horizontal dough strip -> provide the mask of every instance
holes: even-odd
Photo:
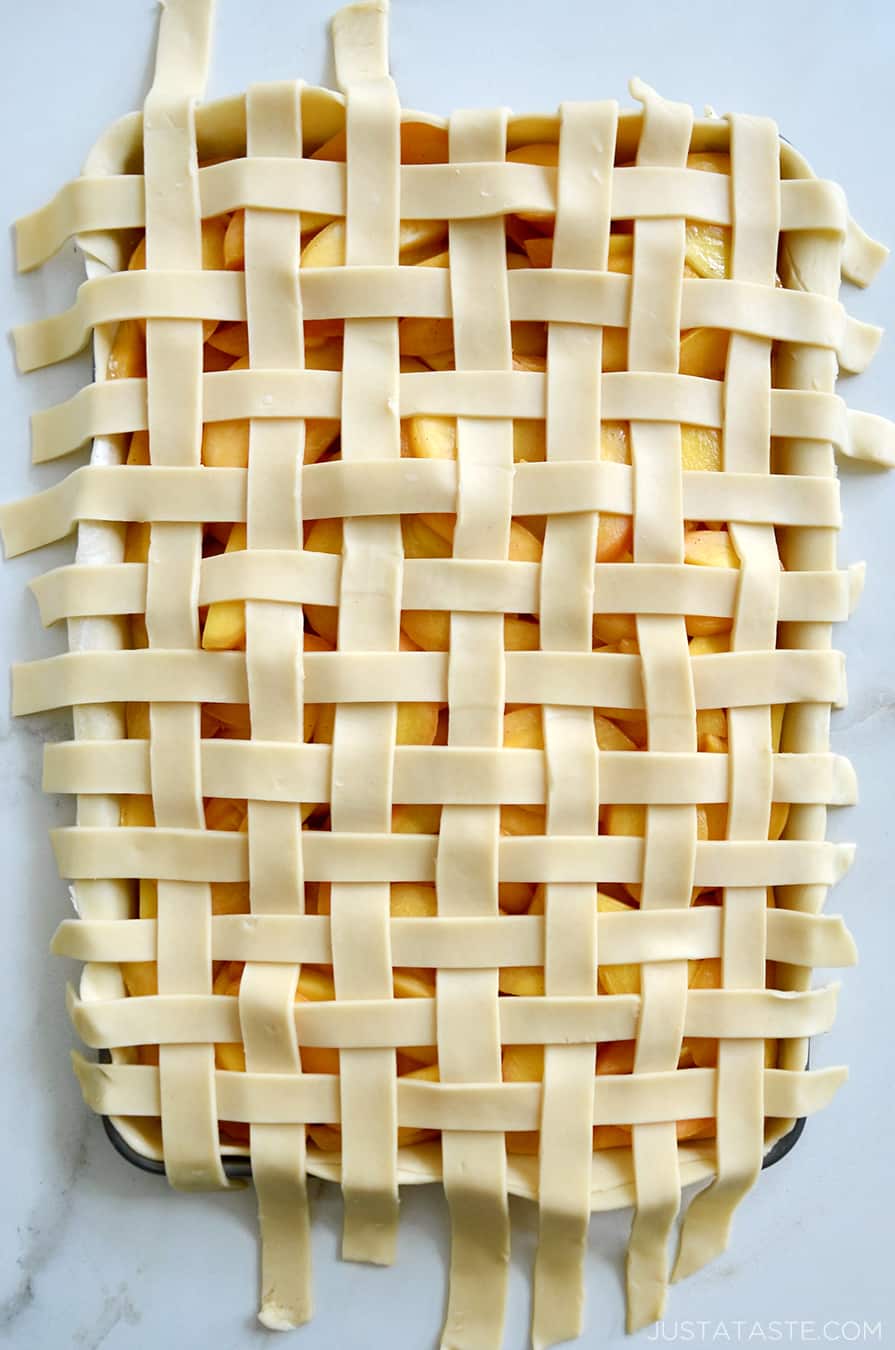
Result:
[[[141,1044],[231,1043],[243,1040],[238,999],[221,995],[165,995],[83,1002],[69,987],[69,1011],[79,1036],[89,1047],[109,1049]],[[803,1037],[828,1031],[835,1017],[838,984],[799,993],[784,993],[772,990],[689,990],[683,1028],[686,1035],[726,1039]],[[437,1043],[435,998],[341,999],[329,1001],[296,1003],[293,1013],[299,1045],[333,1048],[396,1048]],[[634,1039],[642,1009],[640,995],[603,995],[506,998],[499,1000],[500,1039],[503,1044],[587,1044]]]
[[[539,749],[399,745],[394,749],[392,798],[402,804],[541,805],[546,804],[546,755]],[[331,794],[332,752],[330,745],[211,739],[200,741],[200,779],[203,796],[289,802],[329,802]],[[602,803],[701,804],[728,801],[729,756],[724,753],[679,753],[607,751],[599,755],[600,794]],[[130,739],[118,741],[71,741],[45,746],[43,788],[50,793],[149,795],[152,789],[149,741]],[[847,758],[826,753],[774,755],[773,763],[773,797],[774,801],[853,805],[856,794],[855,774]]]
[[[75,827],[59,827],[50,833],[60,874],[71,879],[144,878],[195,881],[249,881],[248,844],[246,833],[154,827]],[[832,885],[845,874],[853,858],[854,846],[824,841],[723,841],[697,842],[693,884],[711,888],[722,886]],[[590,837],[553,835],[500,838],[498,870],[500,881],[628,883],[641,880],[644,848],[642,838],[611,836]],[[438,836],[304,831],[301,838],[305,879],[312,881],[376,882],[434,882]]]
[[[543,965],[545,952],[545,919],[538,915],[503,915],[491,917],[452,917],[390,918],[389,925],[392,960],[396,966],[467,969]],[[597,942],[602,964],[640,963],[652,960],[705,959],[720,956],[724,912],[717,906],[697,906],[683,911],[661,910],[600,913],[597,917]],[[211,952],[213,960],[332,964],[329,915],[220,915],[211,918]],[[767,912],[767,958],[799,966],[844,967],[856,962],[855,945],[841,917],[772,908]],[[53,940],[53,952],[75,959],[102,963],[152,961],[156,958],[157,925],[155,920],[66,919],[59,926]]]
[[[417,1128],[476,1130],[531,1130],[539,1128],[542,1084],[513,1083],[492,1085],[430,1083],[398,1080],[396,1084],[399,1122]],[[216,1070],[214,1076],[215,1098],[220,1119],[258,1123],[339,1122],[339,1081],[335,1075],[265,1075]],[[715,1114],[717,1070],[692,1069],[651,1074],[600,1076],[594,1084],[594,1124],[633,1124],[668,1119],[702,1119]],[[72,1060],[87,1104],[100,1114],[154,1116],[160,1115],[159,1070],[151,1066],[94,1064],[75,1053]],[[826,1106],[848,1075],[844,1068],[804,1071],[764,1070],[765,1115],[786,1118],[810,1114]]]
[[[208,372],[202,376],[202,415],[204,421],[313,417],[337,419],[341,416],[342,377],[340,371],[248,369]],[[399,375],[399,410],[401,418],[420,415],[542,419],[546,417],[546,376],[538,371],[417,371]],[[147,429],[146,379],[131,378],[90,384],[63,403],[37,413],[32,417],[33,461],[42,462],[75,451],[92,437]],[[601,415],[603,420],[679,422],[720,429],[723,419],[723,384],[719,381],[681,374],[621,371],[604,373],[601,378]],[[774,390],[771,395],[771,435],[820,440],[856,458],[888,453],[893,424],[875,415],[850,412],[839,395],[801,390]]]
[[[402,570],[401,608],[490,613],[540,613],[540,564],[497,560],[406,558]],[[593,613],[649,613],[732,618],[736,608],[740,570],[679,564],[598,564],[594,571]],[[228,600],[268,600],[294,604],[338,605],[342,557],[310,551],[254,550],[220,554],[203,560],[200,566],[199,605]],[[147,564],[139,563],[65,565],[35,578],[30,585],[38,601],[42,622],[47,625],[67,618],[145,613]],[[853,611],[860,572],[846,571],[784,573],[780,578],[779,620],[797,622],[841,622]]]
[[[232,322],[246,321],[245,280],[242,272],[133,271],[97,277],[80,285],[74,306],[59,314],[16,328],[14,338],[19,369],[28,371],[66,359],[81,350],[95,327],[124,319],[187,318]],[[726,279],[695,278],[681,282],[681,328],[710,327],[833,350],[846,371],[861,371],[873,357],[882,330],[848,316],[841,302],[815,294]],[[424,317],[451,318],[450,269],[379,265],[309,269],[301,274],[304,319]],[[551,321],[594,326],[627,327],[632,280],[624,274],[552,268],[509,271],[507,279],[511,319],[521,321]]]
[[[402,219],[478,219],[519,212],[556,212],[556,170],[552,167],[509,162],[414,165],[400,167],[400,212]],[[320,160],[253,157],[233,160],[199,169],[201,210],[205,219],[245,207],[345,216],[345,164]],[[80,233],[144,227],[145,223],[144,181],[141,175],[118,175],[80,179],[67,183],[47,205],[17,222],[17,264],[25,272],[47,260],[70,238]],[[723,225],[730,225],[729,178],[696,170],[631,166],[613,169],[610,211],[612,219],[652,219],[672,215]],[[821,180],[792,180],[781,183],[781,229],[813,229],[845,234],[848,222],[844,198],[835,184]]]
[[[14,556],[67,536],[78,521],[224,522],[245,521],[247,469],[124,465],[80,467],[55,486],[0,508],[0,523],[7,556]],[[403,458],[379,461],[318,463],[303,467],[303,511],[306,519],[363,518],[388,514],[457,513],[457,461]],[[839,481],[831,477],[770,475],[687,471],[683,472],[683,517],[692,520],[720,520],[788,526],[839,527]],[[631,466],[605,461],[556,461],[516,464],[513,474],[512,515],[570,515],[592,510],[630,515],[633,509],[633,476]]]
[[[13,713],[21,715],[67,706],[121,701],[247,703],[245,653],[150,649],[135,650],[70,652],[12,667]],[[834,650],[785,650],[709,654],[690,657],[697,708],[730,708],[796,702],[842,702],[845,690],[843,654]],[[642,710],[644,706],[640,656],[615,653],[533,652],[506,652],[506,702]],[[448,691],[447,652],[335,652],[304,653],[304,696],[308,703],[446,702]]]

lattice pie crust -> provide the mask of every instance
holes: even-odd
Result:
[[[806,1038],[831,1024],[836,986],[810,990],[811,967],[851,964],[855,949],[841,920],[820,912],[851,851],[825,840],[826,807],[854,800],[853,772],[828,746],[830,705],[844,700],[843,663],[830,638],[860,590],[860,570],[836,570],[836,451],[889,463],[894,431],[884,420],[847,411],[834,390],[837,368],[864,367],[880,333],[848,317],[838,299],[840,273],[864,285],[885,255],[849,219],[840,189],[818,179],[764,118],[698,118],[635,81],[636,114],[608,102],[562,104],[557,116],[514,118],[497,109],[435,117],[403,113],[387,70],[385,6],[346,8],[333,21],[340,95],[291,83],[253,86],[245,96],[200,107],[210,40],[211,0],[166,0],[154,82],[144,107],[105,135],[79,178],[17,228],[20,266],[32,268],[77,234],[90,273],[71,310],[16,332],[22,370],[66,359],[94,336],[97,382],[33,419],[34,459],[51,461],[94,440],[90,464],[1,516],[10,555],[78,531],[78,559],[34,583],[45,622],[68,621],[71,652],[14,670],[16,711],[73,706],[75,740],[46,748],[46,789],[77,795],[77,823],[53,838],[80,917],[61,924],[54,949],[87,962],[69,1010],[100,1063],[74,1057],[85,1098],[184,1189],[227,1186],[223,1156],[250,1155],[263,1239],[261,1321],[285,1329],[311,1316],[307,1174],[341,1180],[347,1259],[392,1261],[400,1184],[443,1178],[453,1230],[445,1347],[500,1345],[509,1248],[508,1193],[539,1203],[532,1341],[542,1347],[578,1334],[590,1211],[634,1203],[627,1278],[631,1328],[661,1316],[682,1184],[712,1177],[684,1215],[674,1277],[695,1271],[725,1247],[732,1213],[790,1120],[825,1105],[845,1071],[806,1071]]]

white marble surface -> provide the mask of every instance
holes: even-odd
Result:
[[[70,819],[70,805],[39,792],[41,741],[62,734],[64,718],[38,718],[10,726],[5,696],[0,699],[0,828],[4,861],[0,1124],[5,1182],[0,1244],[0,1337],[18,1349],[185,1346],[245,1347],[270,1339],[254,1322],[257,1270],[252,1194],[183,1197],[119,1160],[81,1100],[67,1063],[72,1037],[64,1013],[63,982],[76,973],[46,954],[50,934],[69,906],[46,840],[46,827]],[[860,970],[845,973],[838,1025],[813,1050],[815,1064],[851,1063],[852,1079],[826,1114],[811,1120],[795,1152],[762,1180],[737,1217],[730,1253],[671,1295],[663,1335],[685,1337],[684,1319],[704,1319],[691,1338],[738,1341],[756,1321],[770,1337],[773,1318],[805,1325],[781,1329],[783,1339],[836,1339],[836,1322],[884,1322],[881,1343],[895,1343],[890,1234],[884,1217],[893,1200],[891,986],[891,777],[895,675],[892,665],[895,478],[845,471],[842,560],[868,559],[869,579],[860,612],[839,639],[849,653],[850,706],[834,718],[834,746],[854,759],[862,783],[861,807],[832,817],[834,835],[859,840],[858,862],[831,899],[855,932],[863,954]],[[823,173],[845,184],[855,215],[875,235],[895,242],[895,184],[891,171],[891,65],[895,42],[895,12],[886,0],[864,0],[850,11],[829,0],[758,0],[725,9],[674,0],[592,6],[584,0],[453,0],[394,0],[392,60],[405,104],[439,110],[504,101],[517,109],[551,108],[563,97],[625,96],[626,77],[637,72],[671,97],[775,115],[783,131]],[[45,0],[41,5],[5,4],[0,59],[0,101],[5,125],[0,215],[6,221],[41,204],[77,170],[92,140],[108,122],[143,100],[156,22],[150,0]],[[444,1299],[445,1215],[437,1194],[429,1188],[406,1194],[397,1266],[383,1272],[337,1262],[340,1203],[335,1189],[315,1187],[314,1256],[318,1317],[294,1342],[309,1347],[418,1349],[435,1345]],[[303,76],[312,82],[332,78],[325,28],[329,0],[220,0],[211,94],[236,91],[252,80]],[[60,469],[29,470],[26,419],[31,411],[74,391],[87,375],[83,361],[22,380],[7,345],[0,360],[0,404],[4,411],[3,499],[50,483]],[[586,1345],[624,1343],[620,1263],[629,1217],[615,1214],[592,1222]],[[49,551],[0,567],[0,662],[57,651],[62,637],[41,631],[24,582],[52,561]],[[78,277],[73,250],[36,277],[14,278],[10,235],[0,235],[2,314],[7,325],[63,307]],[[517,1204],[506,1345],[516,1350],[526,1344],[529,1269],[535,1236],[532,1208]],[[866,375],[846,389],[855,405],[894,414],[895,336]],[[895,267],[865,295],[848,295],[853,311],[895,328]]]

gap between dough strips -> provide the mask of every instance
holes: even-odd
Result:
[[[733,1211],[792,1120],[825,1106],[846,1072],[805,1069],[807,1038],[832,1024],[837,986],[810,989],[812,968],[855,961],[850,934],[822,905],[852,853],[825,839],[826,807],[854,801],[852,767],[829,750],[829,708],[844,701],[843,661],[830,639],[860,593],[861,569],[837,570],[837,453],[891,464],[895,433],[884,419],[849,411],[835,392],[837,369],[862,370],[881,334],[844,313],[839,275],[866,285],[886,256],[849,218],[840,189],[816,176],[763,117],[702,118],[633,81],[634,113],[608,102],[564,103],[556,116],[516,118],[497,108],[437,118],[402,112],[387,66],[386,5],[351,6],[332,22],[340,95],[286,81],[203,106],[212,17],[211,0],[167,0],[147,104],[101,138],[82,176],[18,226],[19,266],[29,270],[77,235],[89,268],[72,309],[16,331],[23,371],[63,360],[94,339],[97,382],[33,419],[34,460],[61,458],[93,439],[90,465],[0,515],[8,555],[78,532],[78,558],[33,583],[44,622],[68,621],[70,652],[14,669],[15,711],[73,707],[74,740],[45,748],[45,788],[77,795],[77,824],[53,835],[80,917],[62,922],[53,948],[87,962],[69,1013],[101,1062],[73,1057],[86,1101],[185,1190],[228,1186],[224,1158],[250,1157],[262,1231],[261,1322],[285,1330],[312,1316],[307,1174],[342,1182],[345,1258],[387,1264],[394,1258],[400,1185],[442,1179],[452,1223],[451,1277],[443,1346],[497,1350],[504,1325],[511,1192],[540,1206],[531,1339],[540,1348],[580,1333],[587,1229],[591,1211],[634,1205],[626,1278],[630,1330],[662,1316],[668,1280],[697,1271],[726,1247]],[[684,1214],[677,1253],[669,1251],[684,1184],[707,1180]]]

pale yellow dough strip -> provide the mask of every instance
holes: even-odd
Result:
[[[523,212],[554,213],[557,201],[557,171],[550,167],[517,163],[403,166],[400,175],[400,212],[404,219],[473,219]],[[322,215],[345,216],[345,172],[342,164],[273,156],[263,161],[247,158],[207,166],[198,174],[202,217],[216,216],[245,206],[287,211],[309,210]],[[65,185],[47,205],[16,222],[18,270],[27,271],[48,260],[70,237],[89,232],[140,228],[146,223],[142,177],[124,174],[105,177],[83,177]],[[722,225],[731,224],[730,206],[723,181],[695,170],[633,166],[618,168],[612,176],[610,212],[613,219],[665,217],[669,200],[675,200],[686,217]],[[782,227],[786,230],[825,230],[846,236],[843,268],[850,262],[853,280],[867,280],[886,254],[848,218],[838,186],[820,180],[794,180],[781,186]]]
[[[258,1198],[262,1243],[260,1322],[271,1329],[289,1329],[310,1319],[312,1312],[309,1220],[306,1177],[306,1139],[303,1127],[254,1124],[250,1133],[253,1181]],[[301,295],[295,259],[300,249],[301,223],[298,214],[248,210],[245,219],[245,279],[250,363],[258,369],[304,366]],[[298,746],[303,742],[302,611],[298,605],[276,600],[250,600],[245,607],[247,689],[252,739]],[[247,497],[247,549],[302,549],[301,467],[304,445],[303,420],[250,422]],[[297,803],[256,800],[249,793],[247,821],[251,914],[302,915],[305,903],[301,847],[301,807]],[[239,989],[239,1018],[247,1071],[302,1074],[293,1013],[300,966],[277,961],[245,964]],[[300,88],[295,84],[252,86],[246,95],[247,155],[302,156]],[[220,795],[233,796],[232,786]]]
[[[540,1116],[542,1089],[540,1084],[516,1083],[491,1086],[403,1081],[398,1083],[398,1110],[402,1123],[421,1129],[462,1129],[477,1132],[537,1129]],[[332,1075],[281,1075],[216,1072],[217,1100],[229,1120],[263,1123],[297,1123],[325,1117],[339,1121],[338,1085]],[[684,1118],[698,1118],[711,1112],[716,1092],[716,1069],[652,1074],[603,1076],[595,1083],[594,1118],[614,1123],[647,1123],[667,1111]],[[88,1105],[105,1115],[159,1115],[158,1071],[155,1067],[90,1063],[75,1052],[72,1059]],[[844,1069],[831,1068],[813,1071],[764,1070],[764,1092],[768,1114],[784,1118],[809,1115],[826,1107],[847,1076]]]
[[[137,1043],[228,1042],[238,1037],[247,1012],[228,996],[172,995],[83,1003],[72,994],[69,1011],[84,1042],[95,1048],[116,1048]],[[796,995],[760,990],[695,990],[690,993],[683,1024],[690,1036],[716,1035],[723,1038],[807,1036],[828,1031],[835,1017],[837,985]],[[437,1012],[429,999],[338,1000],[334,1002],[294,1006],[291,996],[283,1012],[291,1034],[296,1027],[304,1045],[338,1048],[348,1042],[358,1048],[399,1048],[424,1042],[435,1033]],[[646,995],[596,996],[591,994],[544,1000],[533,998],[500,1002],[500,1033],[508,1044],[548,1044],[554,1036],[561,1045],[586,1049],[589,1038],[626,1039],[633,1037]],[[587,1126],[590,1131],[594,1073],[587,1076]],[[268,1011],[280,1007],[275,984],[268,991]],[[292,1066],[248,1071],[293,1074]]]
[[[756,1180],[763,1164],[765,1110],[762,1095],[765,1043],[759,1037],[719,1042],[716,1117],[717,1178],[692,1203],[684,1221],[675,1275],[688,1273],[725,1249],[734,1209]],[[776,127],[770,120],[740,117],[731,118],[732,275],[773,289],[775,283],[779,230],[779,141]],[[730,341],[725,381],[725,415],[723,458],[725,470],[770,473],[770,431],[771,343],[734,333]],[[727,838],[764,840],[768,837],[773,789],[771,708],[757,706],[729,711],[730,775]],[[731,540],[740,560],[740,586],[730,645],[732,650],[769,651],[776,648],[780,562],[773,526],[742,525],[733,518],[729,525]],[[722,985],[726,989],[758,989],[766,983],[766,890],[728,887],[723,893]]]
[[[346,280],[368,265],[388,266],[398,261],[399,104],[387,67],[385,6],[373,3],[345,8],[332,21],[337,77],[346,94]],[[394,1258],[398,1219],[396,1062],[392,1050],[345,1047],[340,1054],[340,1088],[342,1131],[343,1258],[390,1264]],[[400,433],[396,404],[399,361],[397,319],[386,317],[345,323],[342,388],[341,458],[361,478],[370,459],[397,460],[400,456]],[[377,519],[344,519],[338,635],[339,660],[345,652],[397,651],[399,638],[402,549],[399,519],[387,512]],[[392,764],[396,731],[396,703],[337,705],[332,750],[331,839],[344,846],[342,831],[364,830],[387,836],[391,824]],[[330,893],[335,997],[392,997],[389,939],[389,886],[362,874],[355,885],[334,884]],[[393,302],[386,315],[399,313]]]
[[[538,418],[546,416],[547,376],[537,371],[413,371],[399,376],[399,394],[402,417],[421,415]],[[334,419],[340,412],[341,374],[336,371],[243,369],[205,373],[202,378],[204,421],[309,416]],[[88,385],[68,400],[32,416],[33,462],[43,462],[74,452],[94,436],[147,429],[146,379],[132,378]],[[723,419],[722,388],[718,381],[671,373],[616,371],[599,375],[601,405],[607,420],[656,420],[720,427]],[[839,395],[819,391],[775,390],[771,392],[771,435],[832,441],[845,456],[885,464],[891,462],[895,429],[890,421],[876,415],[849,411]]]
[[[144,108],[144,175],[146,204],[146,279],[171,268],[198,271],[201,267],[200,214],[194,104],[204,86],[209,52],[212,5],[205,0],[173,0],[162,13],[155,78]],[[213,1046],[206,1043],[170,1045],[159,1044],[160,1115],[166,1173],[172,1185],[187,1189],[227,1185],[219,1151]],[[201,421],[202,324],[196,318],[147,319],[146,327],[149,451],[152,464],[189,468],[200,464]],[[195,601],[202,540],[201,527],[191,524],[152,523],[150,532],[145,621],[150,648],[194,650],[199,644],[198,613]],[[185,828],[203,833],[205,821],[199,769],[200,706],[196,703],[151,702],[149,708],[150,758],[154,820],[160,830]],[[158,877],[157,979],[160,997],[211,992],[211,893],[206,878],[189,879],[175,872]]]
[[[733,568],[699,568],[684,564],[601,564],[594,571],[592,609],[599,614],[642,612],[733,618],[740,572]],[[461,604],[471,612],[540,613],[539,564],[522,562],[422,558],[404,560],[401,608],[451,612]],[[270,549],[261,553],[231,552],[204,559],[199,567],[199,605],[230,600],[292,601],[334,606],[338,600],[341,560],[335,555]],[[31,583],[44,625],[83,615],[119,615],[145,612],[146,568],[142,563],[96,564],[87,571],[77,566],[61,566],[34,579]],[[780,621],[794,619],[833,622],[843,621],[851,614],[856,577],[852,570],[780,575]]]
[[[235,468],[89,465],[76,470],[58,484],[0,510],[0,524],[7,555],[11,557],[65,537],[79,520],[113,521],[150,519],[174,524],[199,519],[243,522],[246,518],[246,470]],[[304,509],[309,518],[374,517],[389,513],[453,513],[459,474],[454,460],[377,459],[365,464],[361,475],[357,463],[336,461],[305,466],[302,474]],[[683,475],[682,510],[691,521],[736,518],[744,523],[821,527],[840,526],[838,482],[813,475],[794,479],[786,476],[686,471]],[[512,500],[513,515],[567,515],[596,510],[629,515],[633,512],[634,481],[629,465],[578,461],[519,464],[514,472]]]
[[[543,965],[545,933],[542,916],[501,916],[497,917],[390,919],[392,954],[397,965],[431,967],[439,960],[443,968],[486,968],[496,966]],[[717,907],[692,908],[686,916],[660,911],[599,914],[597,920],[599,950],[605,964],[640,963],[665,957],[713,958],[721,954],[721,913]],[[219,916],[212,919],[212,956],[216,960],[298,961],[300,952],[312,964],[331,964],[330,919],[326,916]],[[768,913],[768,959],[801,966],[850,966],[857,960],[854,944],[840,917],[774,909]],[[53,952],[75,959],[107,963],[150,960],[155,950],[155,920],[67,919],[60,924],[53,939]],[[499,1005],[505,1023],[516,1003]],[[300,1022],[308,1010],[300,1008]]]
[[[589,1182],[593,1149],[592,1106],[596,1045],[555,1044],[545,1048],[539,1167],[539,1239],[534,1278],[532,1341],[537,1350],[581,1334],[583,1312],[584,1266],[590,1210]],[[560,110],[559,158],[553,267],[606,268],[610,228],[610,189],[617,123],[616,104],[565,104]],[[600,459],[602,330],[551,324],[548,329],[546,448],[547,460]],[[541,647],[546,650],[591,651],[598,514],[594,512],[547,520],[540,577]],[[591,709],[547,705],[543,710],[547,834],[597,834],[601,771]],[[595,882],[546,887],[545,916],[544,991],[548,999],[594,992],[597,979],[597,896]]]
[[[396,746],[394,761],[394,792],[403,804],[545,805],[549,767],[544,752],[538,750],[443,746]],[[233,796],[267,802],[328,801],[330,790],[332,750],[326,745],[213,739],[200,745],[200,770],[204,796]],[[728,802],[729,755],[722,753],[655,752],[650,759],[624,751],[605,751],[601,757],[601,800],[605,803],[684,805],[695,795],[701,804]],[[148,793],[151,785],[148,745],[137,740],[106,742],[84,740],[45,746],[43,789],[53,793]],[[773,801],[853,805],[857,794],[854,772],[846,758],[825,753],[775,756],[771,762]]]
[[[152,277],[149,272],[131,271],[96,278],[81,284],[75,305],[59,314],[13,330],[18,367],[24,372],[67,359],[85,347],[92,328],[124,318],[205,318],[228,322],[246,321],[244,289],[239,274],[220,271],[197,272],[171,267]],[[778,341],[800,343],[835,350],[842,368],[858,374],[874,356],[882,335],[879,328],[850,317],[837,299],[786,289],[772,290],[734,280],[695,278],[681,282],[681,327],[717,327]],[[361,262],[352,268],[319,268],[304,284],[305,315],[311,319],[413,317],[452,317],[449,279],[438,269]],[[531,269],[510,272],[507,282],[511,319],[625,327],[632,281],[624,275],[575,270]]]
[[[451,1217],[450,1288],[441,1350],[498,1350],[502,1342],[510,1239],[505,1141],[498,1130],[477,1136],[462,1129],[441,1135],[443,1179]],[[450,272],[455,360],[458,369],[510,371],[512,360],[503,221],[451,221],[449,228]],[[508,551],[512,508],[513,438],[510,421],[460,418],[457,424],[457,485],[453,555],[462,559],[505,559]],[[502,742],[505,686],[503,619],[499,614],[455,612],[451,614],[448,671],[448,745],[498,747]],[[501,1053],[497,968],[436,971],[437,1054],[442,1083],[501,1083]],[[442,811],[436,863],[437,914],[447,916],[498,915],[499,808],[485,805],[446,805]],[[456,112],[449,121],[449,153],[452,162],[500,162],[506,153],[506,113],[494,112]]]
[[[245,702],[247,693],[245,658],[241,652],[193,652],[173,650],[72,652],[13,667],[13,710],[18,715],[71,705],[120,700],[163,701]],[[837,651],[810,650],[793,652],[704,654],[691,659],[697,708],[737,707],[771,703],[844,701],[844,657]],[[558,703],[578,707],[607,706],[637,710],[644,708],[641,657],[627,654],[514,652],[506,654],[506,701],[517,703]],[[305,656],[306,699],[310,702],[374,703],[398,700],[447,701],[447,657],[443,652],[342,653],[315,652]]]
[[[72,878],[124,877],[222,881],[248,881],[248,846],[243,832],[157,827],[61,827],[50,832],[61,875]],[[832,885],[846,873],[853,859],[854,847],[823,840],[794,839],[781,841],[700,841],[696,846],[693,884],[713,889],[721,886]],[[554,836],[501,838],[498,853],[499,880],[523,882],[587,882],[595,872],[607,883],[638,882],[643,865],[644,841],[635,837]],[[365,878],[372,882],[434,881],[437,836],[338,831],[333,833],[312,831],[303,842],[306,880],[359,883]]]
[[[667,1282],[667,1245],[681,1197],[675,1117],[659,1115],[655,1122],[633,1128],[631,1144],[636,1196],[627,1260],[628,1330],[633,1331],[663,1315]],[[673,372],[678,368],[685,245],[685,219],[635,221],[627,362],[631,368]],[[633,565],[643,562],[682,563],[684,548],[680,428],[632,420],[630,433],[634,480]],[[691,752],[696,749],[696,701],[683,616],[637,615],[636,626],[641,655],[649,749]],[[645,813],[640,910],[688,908],[693,884],[697,825],[695,806],[648,806]],[[680,1055],[687,996],[687,962],[669,961],[641,966],[642,1001],[633,1065],[633,1076],[676,1069]],[[685,163],[693,120],[690,108],[660,100],[651,89],[634,82],[631,92],[643,102],[643,121],[636,163],[672,166]]]

